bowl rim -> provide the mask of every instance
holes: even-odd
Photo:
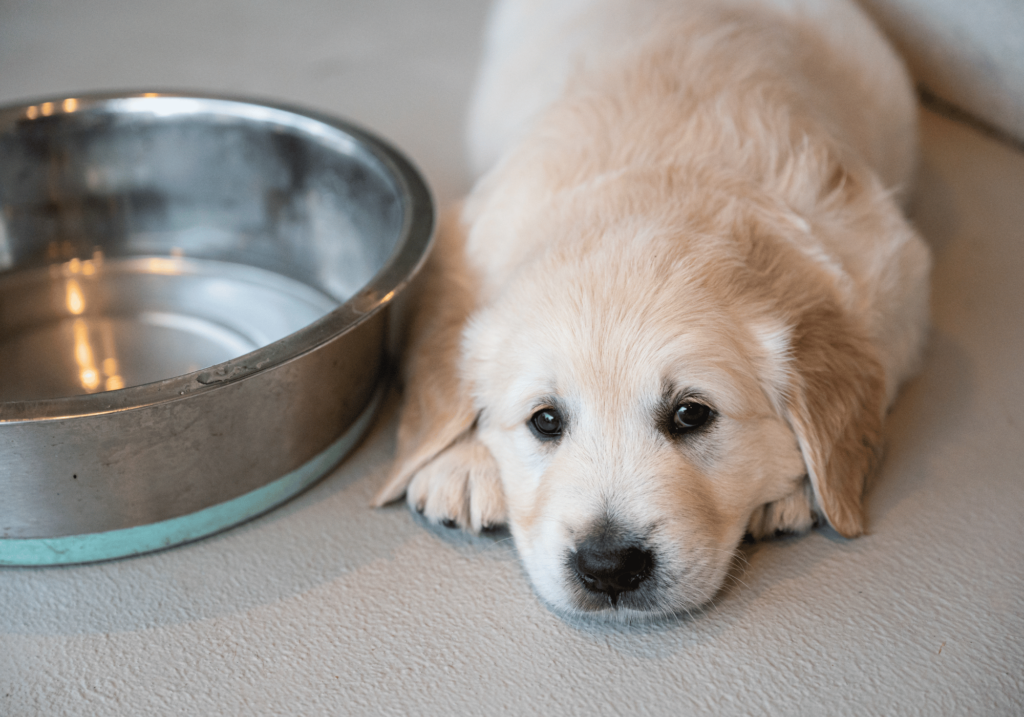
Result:
[[[352,138],[361,150],[373,158],[392,182],[406,208],[395,247],[380,268],[359,291],[330,312],[285,337],[236,358],[186,374],[116,390],[54,398],[0,402],[0,425],[69,419],[129,411],[206,394],[290,362],[351,331],[392,303],[423,267],[432,245],[436,218],[432,194],[421,173],[409,159],[383,138],[349,121],[297,105],[244,96],[185,91],[148,90],[80,93],[0,105],[0,133],[5,131],[16,122],[33,121],[38,117],[84,111],[122,100],[191,100],[267,110],[318,123]]]

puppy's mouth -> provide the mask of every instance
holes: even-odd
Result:
[[[583,540],[575,549],[566,552],[564,568],[571,601],[577,609],[587,612],[596,612],[605,610],[650,613],[661,613],[665,609],[658,597],[661,592],[656,552],[642,542],[624,542],[602,537]]]
[[[596,532],[568,547],[562,555],[558,590],[562,595],[549,603],[556,612],[564,612],[567,617],[584,617],[589,620],[633,623],[655,621],[661,618],[692,614],[712,601],[723,585],[734,559],[723,562],[710,559],[719,550],[692,548],[683,554],[677,554],[652,535],[653,530],[649,529],[641,533],[613,530]]]

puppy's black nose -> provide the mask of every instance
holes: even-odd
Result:
[[[587,541],[580,545],[573,559],[573,566],[578,577],[586,589],[592,592],[606,594],[614,605],[619,594],[637,589],[643,581],[650,575],[653,564],[652,552],[633,545],[626,546],[606,541]]]

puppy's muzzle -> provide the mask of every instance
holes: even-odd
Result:
[[[643,546],[605,537],[587,539],[581,543],[570,559],[570,565],[575,576],[585,590],[596,595],[604,595],[615,608],[621,594],[637,590],[652,573],[654,565],[654,554]]]

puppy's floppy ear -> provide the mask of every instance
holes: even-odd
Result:
[[[451,208],[442,216],[434,249],[424,268],[418,294],[411,298],[410,334],[404,350],[402,376],[405,387],[404,404],[397,437],[397,455],[389,476],[372,501],[377,508],[402,497],[416,472],[473,427],[476,417],[471,394],[459,371],[462,328],[476,305],[478,293],[476,280],[466,264],[464,249],[466,230],[461,220],[462,208],[460,204]]]
[[[802,310],[791,339],[791,379],[784,406],[799,444],[818,505],[833,528],[844,537],[850,538],[862,534],[864,527],[862,496],[880,455],[884,380],[883,369],[867,337],[839,307],[829,301],[815,304]]]

